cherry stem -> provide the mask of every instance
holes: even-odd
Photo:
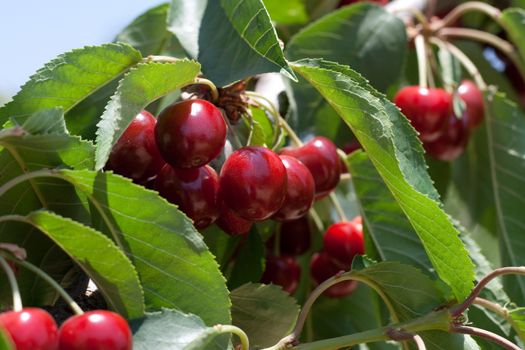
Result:
[[[524,82],[525,80],[525,68],[516,51],[514,46],[509,42],[494,35],[489,33],[474,29],[466,28],[461,28],[449,27],[440,29],[437,33],[438,36],[447,37],[456,37],[474,40],[491,45],[507,56],[518,70]]]
[[[329,195],[329,198],[336,212],[339,217],[340,221],[344,221],[344,222],[348,221],[348,219],[338,199],[336,194],[333,192],[332,191]]]
[[[17,259],[13,259],[14,262],[31,271],[41,278],[54,288],[60,295],[76,315],[82,315],[84,312],[80,307],[66,291],[62,287],[62,286],[41,269],[31,263],[27,261]]]
[[[13,300],[13,310],[16,312],[22,311],[23,305],[17,281],[14,273],[12,269],[7,262],[3,256],[0,256],[0,265],[6,274],[11,288]]]
[[[226,333],[230,333],[234,334],[238,336],[241,342],[241,350],[249,350],[249,341],[248,337],[245,332],[241,329],[235,326],[231,325],[222,325],[218,324],[220,325],[215,325],[213,328],[220,334]]]
[[[325,290],[338,283],[345,281],[353,280],[362,282],[366,284],[376,291],[385,303],[389,311],[394,322],[400,322],[393,306],[388,298],[381,289],[381,288],[371,281],[363,277],[351,272],[346,272],[344,273],[338,274],[326,280],[320,284],[313,290],[304,304],[299,315],[295,326],[291,334],[281,340],[279,343],[286,344],[290,344],[299,338],[305,323],[305,321],[309,313],[312,306],[317,299]]]
[[[427,62],[426,49],[425,40],[422,34],[417,34],[414,40],[416,51],[418,64],[418,68],[419,86],[422,88],[428,88],[427,77]]]
[[[418,350],[426,350],[426,346],[423,340],[420,336],[416,334],[416,335],[413,336],[413,341],[414,341],[416,345]]]
[[[511,274],[525,275],[525,267],[504,267],[496,269],[480,280],[470,294],[462,303],[457,305],[450,309],[450,313],[453,317],[457,317],[461,315],[475,300],[486,285],[495,278],[501,276]]]
[[[248,137],[246,143],[247,146],[250,146],[253,139],[255,122],[251,113],[252,112],[248,110],[246,115],[245,117],[243,113],[243,118],[247,118],[249,123],[249,129],[250,129]]]
[[[310,216],[314,222],[318,231],[320,232],[324,232],[324,226],[322,221],[319,215],[316,210],[312,207],[311,209],[310,207],[309,214]]]
[[[483,298],[477,297],[476,297],[472,303],[472,304],[480,306],[485,308],[499,315],[508,321],[512,321],[509,318],[509,313],[508,309],[505,308],[498,304]]]
[[[513,343],[497,334],[491,332],[486,330],[475,327],[465,326],[454,326],[451,328],[451,332],[456,333],[471,335],[480,337],[484,339],[499,345],[504,348],[510,350],[523,350]]]
[[[449,42],[444,41],[436,37],[431,37],[430,42],[436,45],[442,49],[449,51],[454,57],[456,57],[461,64],[474,79],[477,85],[481,90],[487,90],[487,85],[483,79],[479,71],[472,61],[458,48]]]
[[[303,143],[292,128],[290,126],[283,117],[279,116],[278,120],[280,125],[286,132],[294,144],[299,147],[303,146]]]
[[[474,2],[467,2],[459,5],[449,12],[449,14],[443,18],[439,25],[439,29],[447,26],[454,22],[458,19],[464,14],[470,12],[476,11],[485,13],[499,24],[501,24],[500,18],[501,14],[500,10],[488,4],[481,2]]]
[[[193,84],[200,84],[208,86],[210,89],[211,94],[212,98],[212,100],[215,104],[218,101],[219,97],[219,93],[217,88],[213,82],[207,79],[201,78],[195,78],[193,82]]]
[[[263,110],[271,115],[273,119],[268,118],[273,126],[274,128],[275,139],[272,146],[272,150],[275,150],[280,144],[284,136],[282,129],[278,127],[279,123],[280,115],[277,109],[271,100],[265,96],[256,92],[250,91],[245,91],[245,94],[250,97],[254,100],[256,105]],[[259,101],[262,100],[263,102]]]

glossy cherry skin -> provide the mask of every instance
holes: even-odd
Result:
[[[364,241],[362,231],[356,223],[345,221],[333,224],[329,226],[323,237],[324,249],[331,258],[340,262],[344,267],[349,268],[351,265],[352,261],[355,256],[364,254]]]
[[[17,350],[54,350],[58,349],[58,335],[57,326],[54,320],[49,313],[41,309],[35,308],[25,308],[21,311],[11,311],[0,314],[0,324],[10,335]]]
[[[266,262],[266,267],[262,277],[261,278],[261,283],[268,284],[273,284],[281,286],[283,290],[291,294],[293,294],[297,288],[300,279],[301,271],[300,267],[296,260],[292,257],[286,256],[268,256]]]
[[[448,127],[443,135],[435,141],[427,143],[423,145],[427,153],[436,159],[444,161],[452,161],[461,155],[464,151],[467,145],[469,137],[469,116],[466,112],[460,120],[452,114],[449,118]]]
[[[264,147],[253,146],[240,148],[231,154],[224,163],[220,174],[220,188],[221,198],[227,206],[245,220],[254,221],[264,220],[275,214],[281,207],[285,199],[287,183],[286,169],[278,155]]]
[[[313,177],[308,168],[301,162],[297,159],[291,156],[281,155],[280,157],[286,170],[287,178],[287,183],[285,199],[281,207],[272,218],[278,221],[288,221],[298,219],[306,214],[313,204],[315,191],[315,185]]]
[[[221,205],[219,218],[217,219],[216,224],[225,232],[230,235],[240,235],[247,234],[250,230],[253,225],[253,221],[245,220],[239,216],[225,205]]]
[[[442,89],[436,88],[421,88],[418,86],[407,86],[400,90],[396,95],[394,99],[395,104],[400,108],[402,112],[410,121],[413,126],[419,133],[420,139],[425,142],[436,140],[443,132],[452,109],[452,98],[449,93]]]
[[[359,214],[359,216],[354,217],[351,221],[355,224],[358,230],[362,232],[363,230],[363,225],[362,218]]]
[[[156,119],[148,111],[142,111],[131,122],[112,149],[106,167],[116,173],[132,179],[137,183],[141,183],[153,176],[162,168],[164,162],[156,146],[154,132],[156,123]]]
[[[340,179],[341,169],[341,163],[337,153],[337,149],[333,142],[324,137],[316,137],[300,147],[287,147],[278,152],[282,155],[286,155],[294,157],[300,160],[310,171],[314,179],[315,185],[315,194],[317,199],[321,198],[331,192],[337,185]]]
[[[219,187],[219,178],[214,169],[207,165],[194,169],[176,169],[166,164],[159,173],[156,180],[155,187],[159,192],[159,194],[170,202],[177,205],[188,217],[192,219],[196,228],[201,229],[206,227],[213,223],[219,216],[219,203],[218,199]]]
[[[470,130],[474,129],[482,123],[484,116],[484,111],[483,96],[481,92],[473,81],[467,80],[463,80],[458,88],[458,93],[461,99],[465,102],[466,108],[466,113],[468,116],[468,125]]]
[[[187,100],[170,105],[160,113],[155,130],[156,141],[159,151],[166,162],[176,168],[196,168],[205,165],[219,155],[226,141],[226,124],[220,110],[211,103],[205,100]]]
[[[96,310],[87,312],[82,315],[77,315],[70,318],[63,323],[59,331],[59,350],[132,350],[132,336],[131,331],[125,319],[116,313],[104,310]]]
[[[322,251],[313,255],[310,264],[310,269],[311,275],[318,285],[338,273],[346,271],[335,262],[331,258],[325,251]],[[353,281],[344,281],[330,287],[323,293],[329,297],[338,298],[346,296],[352,293],[357,286],[357,282],[352,280]]]

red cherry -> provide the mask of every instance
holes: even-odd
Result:
[[[312,175],[306,166],[296,158],[284,155],[279,156],[286,169],[287,179],[287,184],[285,200],[282,206],[279,210],[272,218],[278,221],[288,221],[297,219],[305,215],[313,204],[315,185]]]
[[[410,121],[415,129],[420,133],[420,139],[425,142],[436,140],[443,132],[452,109],[452,96],[444,90],[437,88],[421,88],[418,86],[408,86],[398,91],[394,99],[395,103]]]
[[[140,183],[145,181],[156,174],[164,164],[164,162],[156,146],[154,131],[156,123],[156,119],[148,112],[144,110],[134,118],[130,124],[113,147],[108,160],[107,168],[112,170],[116,173],[132,179],[136,182]]]
[[[322,251],[313,255],[310,264],[310,271],[313,278],[317,284],[321,283],[340,272],[344,272],[329,256],[326,252]],[[357,282],[352,280],[348,281],[344,281],[332,286],[325,291],[324,294],[330,297],[339,298],[348,295],[354,291],[357,286]]]
[[[57,326],[54,320],[49,313],[41,309],[35,308],[25,308],[21,311],[11,311],[0,314],[0,324],[10,335],[17,350],[54,350],[58,349],[58,341]]]
[[[360,255],[364,254],[364,240],[362,232],[355,222],[338,222],[329,227],[323,237],[324,249],[330,257],[337,260],[345,267],[350,267],[353,259],[355,255]]]
[[[471,130],[475,128],[480,125],[483,120],[484,116],[484,111],[483,96],[481,92],[473,81],[467,80],[463,80],[458,88],[458,93],[461,98],[465,103],[466,107],[466,113],[468,116],[468,126]]]
[[[132,335],[126,320],[116,313],[104,310],[96,310],[79,315],[74,316],[65,321],[60,328],[59,333],[59,346],[60,350],[132,350]]]
[[[214,169],[207,165],[194,169],[174,169],[167,163],[159,173],[156,180],[155,186],[161,196],[165,198],[170,202],[179,206],[184,213],[193,220],[194,225],[198,230],[206,227],[213,223],[219,216],[218,194],[219,190],[219,178]]]
[[[280,243],[279,250],[280,254],[290,256],[297,256],[302,254],[310,248],[311,242],[311,235],[310,226],[307,217],[305,216],[298,219],[282,223],[280,229],[279,241]],[[267,242],[267,248],[269,251],[273,251],[275,242],[275,234]]]
[[[333,142],[324,137],[317,137],[306,143],[301,147],[294,148],[290,147],[283,148],[280,152],[281,155],[286,155],[294,157],[300,160],[310,171],[314,179],[315,185],[316,198],[318,199],[326,195],[336,187],[339,181],[341,172],[341,163],[337,153],[337,149]]]
[[[294,256],[303,254],[305,252],[310,248],[311,242],[311,235],[310,226],[307,218],[305,215],[304,217],[291,221],[283,223],[281,226],[280,235],[280,250],[281,254]]]
[[[469,134],[468,124],[469,126],[468,115],[466,112],[460,120],[456,116],[452,115],[449,118],[448,126],[444,134],[434,141],[428,143],[424,143],[424,147],[427,153],[438,160],[447,161],[452,161],[462,154],[468,142]]]
[[[363,227],[362,218],[359,214],[359,216],[354,217],[351,221],[355,224],[359,231],[363,232]]]
[[[265,147],[244,147],[233,152],[223,165],[220,175],[220,194],[226,205],[244,219],[252,221],[259,221],[269,218],[280,209],[285,199],[287,182],[286,169],[278,155]]]
[[[219,218],[217,220],[216,224],[225,232],[230,235],[240,235],[245,234],[249,232],[254,222],[243,219],[225,205],[223,204],[221,207]]]
[[[206,100],[186,100],[167,107],[160,113],[155,131],[156,142],[160,152],[165,161],[176,168],[195,168],[200,167],[210,162],[221,152],[226,140],[226,124],[219,109]]]
[[[295,291],[299,283],[301,272],[300,266],[294,258],[287,256],[281,256],[277,257],[273,256],[268,256],[266,262],[266,267],[262,277],[261,278],[261,283],[270,284],[270,283],[281,286],[283,290],[292,295]]]

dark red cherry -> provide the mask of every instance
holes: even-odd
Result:
[[[281,155],[280,157],[286,169],[287,179],[286,195],[283,204],[277,213],[272,218],[278,221],[288,221],[297,219],[305,215],[313,204],[314,198],[315,184],[312,175],[306,166],[297,159],[291,156]]]
[[[96,310],[87,312],[82,315],[77,315],[70,318],[63,323],[59,331],[59,350],[132,350],[132,335],[126,320],[116,313],[104,310]]]
[[[283,290],[291,294],[293,294],[297,288],[300,279],[301,271],[300,267],[296,260],[292,257],[286,256],[268,256],[266,262],[266,267],[262,277],[261,278],[261,283],[268,284],[273,284],[281,286]]]
[[[311,275],[317,284],[321,283],[340,272],[346,271],[340,267],[337,263],[335,263],[325,251],[322,251],[313,255],[310,264],[310,269]],[[324,294],[330,297],[338,298],[346,296],[353,292],[357,286],[357,282],[352,280],[348,281],[344,281],[330,287],[322,294]]]
[[[0,314],[0,324],[9,334],[17,350],[54,350],[58,349],[58,337],[57,326],[54,320],[49,313],[41,309],[35,308],[25,308],[21,311],[11,311]]]
[[[221,197],[229,208],[245,219],[251,221],[259,221],[269,218],[280,209],[285,199],[287,182],[286,169],[278,155],[264,147],[253,146],[240,148],[231,154],[224,163],[220,175],[220,187]]]
[[[225,232],[230,235],[240,235],[248,233],[253,225],[253,222],[244,219],[239,216],[225,205],[223,204],[221,207],[219,218],[217,219],[216,224]]]
[[[154,131],[156,123],[156,119],[148,111],[143,111],[135,117],[116,143],[113,147],[108,160],[107,169],[113,170],[116,173],[132,179],[137,183],[141,183],[153,176],[162,168],[164,162],[156,146]]]
[[[484,111],[483,96],[481,92],[473,81],[467,80],[463,80],[458,88],[458,93],[461,98],[465,103],[466,107],[466,113],[468,116],[468,124],[470,131],[480,125],[483,120],[484,116]]]
[[[314,179],[315,185],[316,198],[320,198],[326,195],[336,187],[339,181],[341,172],[341,163],[337,153],[337,149],[333,142],[324,137],[316,137],[300,147],[289,147],[283,148],[280,152],[281,155],[286,155],[294,157],[300,160],[310,171]]]
[[[165,198],[170,202],[177,205],[188,217],[192,219],[196,228],[201,229],[206,227],[214,222],[219,217],[219,204],[218,200],[219,184],[219,179],[217,174],[214,169],[207,165],[194,169],[176,169],[166,164],[159,173],[156,180],[155,186],[161,196]]]
[[[449,118],[448,126],[443,135],[442,135],[436,140],[432,142],[424,143],[424,147],[427,153],[436,159],[444,161],[452,161],[461,155],[465,149],[469,138],[469,120],[468,122],[469,117],[468,113],[464,113],[463,117],[459,120],[456,116],[452,115]]]
[[[291,221],[282,223],[280,231],[280,250],[281,254],[294,256],[303,254],[305,252],[310,248],[311,242],[311,233],[308,219],[305,215],[304,217]]]
[[[452,109],[452,98],[450,94],[443,89],[435,88],[421,88],[418,86],[407,86],[400,90],[396,95],[394,99],[395,104],[400,108],[402,112],[410,121],[415,129],[420,133],[419,137],[424,142],[436,140],[443,132]]]
[[[159,114],[155,134],[157,145],[162,156],[167,163],[177,168],[195,168],[203,166],[219,155],[226,141],[226,125],[220,110],[211,103],[205,100],[186,100],[174,104],[166,108]]]
[[[279,241],[280,242],[279,249],[280,254],[290,256],[297,256],[302,254],[310,248],[311,242],[311,235],[310,226],[307,217],[305,216],[298,219],[282,223],[280,228]],[[273,251],[275,242],[275,234],[267,242],[267,247],[269,251]]]
[[[337,260],[345,267],[349,268],[355,255],[360,255],[364,254],[364,241],[362,232],[355,222],[349,222],[345,221],[332,224],[326,231],[323,238],[324,249],[331,258]]]

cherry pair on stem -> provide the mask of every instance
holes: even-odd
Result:
[[[126,320],[116,313],[105,310],[95,310],[84,313],[80,308],[62,288],[57,282],[33,265],[25,261],[12,259],[18,264],[35,272],[54,287],[73,309],[76,314],[67,320],[58,328],[56,323],[49,313],[42,309],[30,307],[23,308],[16,279],[12,269],[1,254],[0,257],[0,265],[7,275],[13,294],[13,310],[0,314],[0,327],[4,329],[7,334],[12,345],[18,350],[132,350],[132,335]]]

